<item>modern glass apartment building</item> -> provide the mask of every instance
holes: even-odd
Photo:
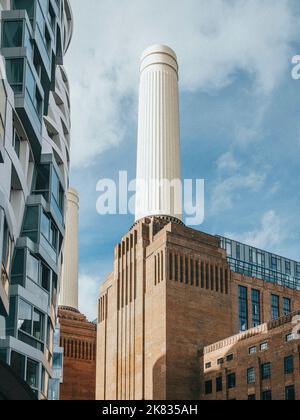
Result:
[[[249,277],[257,278],[267,282],[269,282],[296,290],[300,291],[300,263],[271,253],[266,251],[261,250],[224,237],[220,237],[221,243],[221,247],[226,251],[229,263],[232,271],[240,274],[244,274]]]
[[[47,399],[49,379],[53,378],[54,333],[56,322],[65,230],[65,197],[69,184],[70,124],[70,103],[68,79],[63,66],[63,59],[72,38],[73,22],[69,0],[0,0],[0,37],[1,43],[0,78],[0,254],[1,262],[0,305],[0,359],[5,362],[32,387],[39,399]]]

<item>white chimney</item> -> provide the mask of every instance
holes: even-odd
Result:
[[[168,47],[161,45],[156,45],[146,49],[142,56],[140,70],[141,74],[140,79],[139,113],[138,132],[137,174],[136,221],[148,216],[167,216],[182,221],[182,197],[181,174],[180,145],[179,98],[178,79],[178,64],[175,52]]]
[[[66,229],[65,242],[65,247],[62,278],[59,305],[62,307],[78,310],[78,240],[79,218],[79,196],[76,190],[72,189],[69,189],[67,195]]]

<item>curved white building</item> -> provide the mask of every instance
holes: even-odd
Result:
[[[48,395],[48,385],[53,373],[52,366],[54,348],[53,343],[61,279],[61,268],[63,259],[65,231],[66,193],[69,187],[70,141],[70,96],[68,79],[63,66],[63,58],[70,44],[73,31],[73,19],[69,0],[0,0],[0,42],[1,52],[0,69],[6,71],[6,77],[0,79],[0,257],[2,261],[0,289],[0,359],[9,364],[13,370],[29,384],[39,399],[46,399]]]
[[[179,91],[178,86],[178,64],[175,52],[167,46],[155,45],[144,51],[141,59],[140,72],[140,84],[139,107],[137,169],[136,221],[149,216],[166,216],[182,222],[182,195],[180,149]]]

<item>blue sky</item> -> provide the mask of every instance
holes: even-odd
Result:
[[[136,162],[138,71],[140,57],[143,50],[154,43],[168,44],[177,52],[180,69],[182,167],[184,178],[205,178],[205,222],[198,229],[214,234],[224,234],[300,261],[299,248],[300,227],[299,208],[300,199],[299,178],[300,135],[299,102],[300,82],[292,79],[292,57],[300,54],[300,4],[293,0],[187,0],[183,2],[178,0],[87,0],[72,0],[75,25],[74,38],[65,63],[69,75],[72,95],[72,161],[71,184],[78,189],[81,198],[80,221],[80,308],[91,319],[96,317],[96,305],[100,284],[112,270],[114,247],[133,224],[133,216],[99,216],[96,212],[96,185],[99,179],[108,178],[117,179],[119,170],[127,170],[134,179]]]

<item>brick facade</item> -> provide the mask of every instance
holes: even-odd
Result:
[[[205,346],[230,336],[239,332],[239,284],[249,288],[249,326],[252,322],[251,303],[251,288],[259,288],[261,299],[261,322],[271,321],[271,295],[276,292],[281,302],[285,296],[291,300],[293,310],[300,309],[300,296],[298,292],[231,272],[227,260],[226,252],[221,248],[219,239],[173,222],[156,218],[147,218],[137,223],[115,249],[114,271],[102,287],[99,302],[99,316],[97,350],[96,398],[101,400],[178,399],[199,399],[202,387],[199,357]]]
[[[201,379],[202,387],[200,395],[200,400],[256,400],[271,399],[275,400],[300,399],[300,338],[299,334],[300,326],[300,312],[260,326],[238,335],[206,347],[200,360]]]
[[[59,308],[59,318],[61,329],[60,344],[64,349],[63,383],[61,387],[61,400],[95,400],[95,384],[96,362],[96,325],[88,322],[85,316],[74,310]]]

